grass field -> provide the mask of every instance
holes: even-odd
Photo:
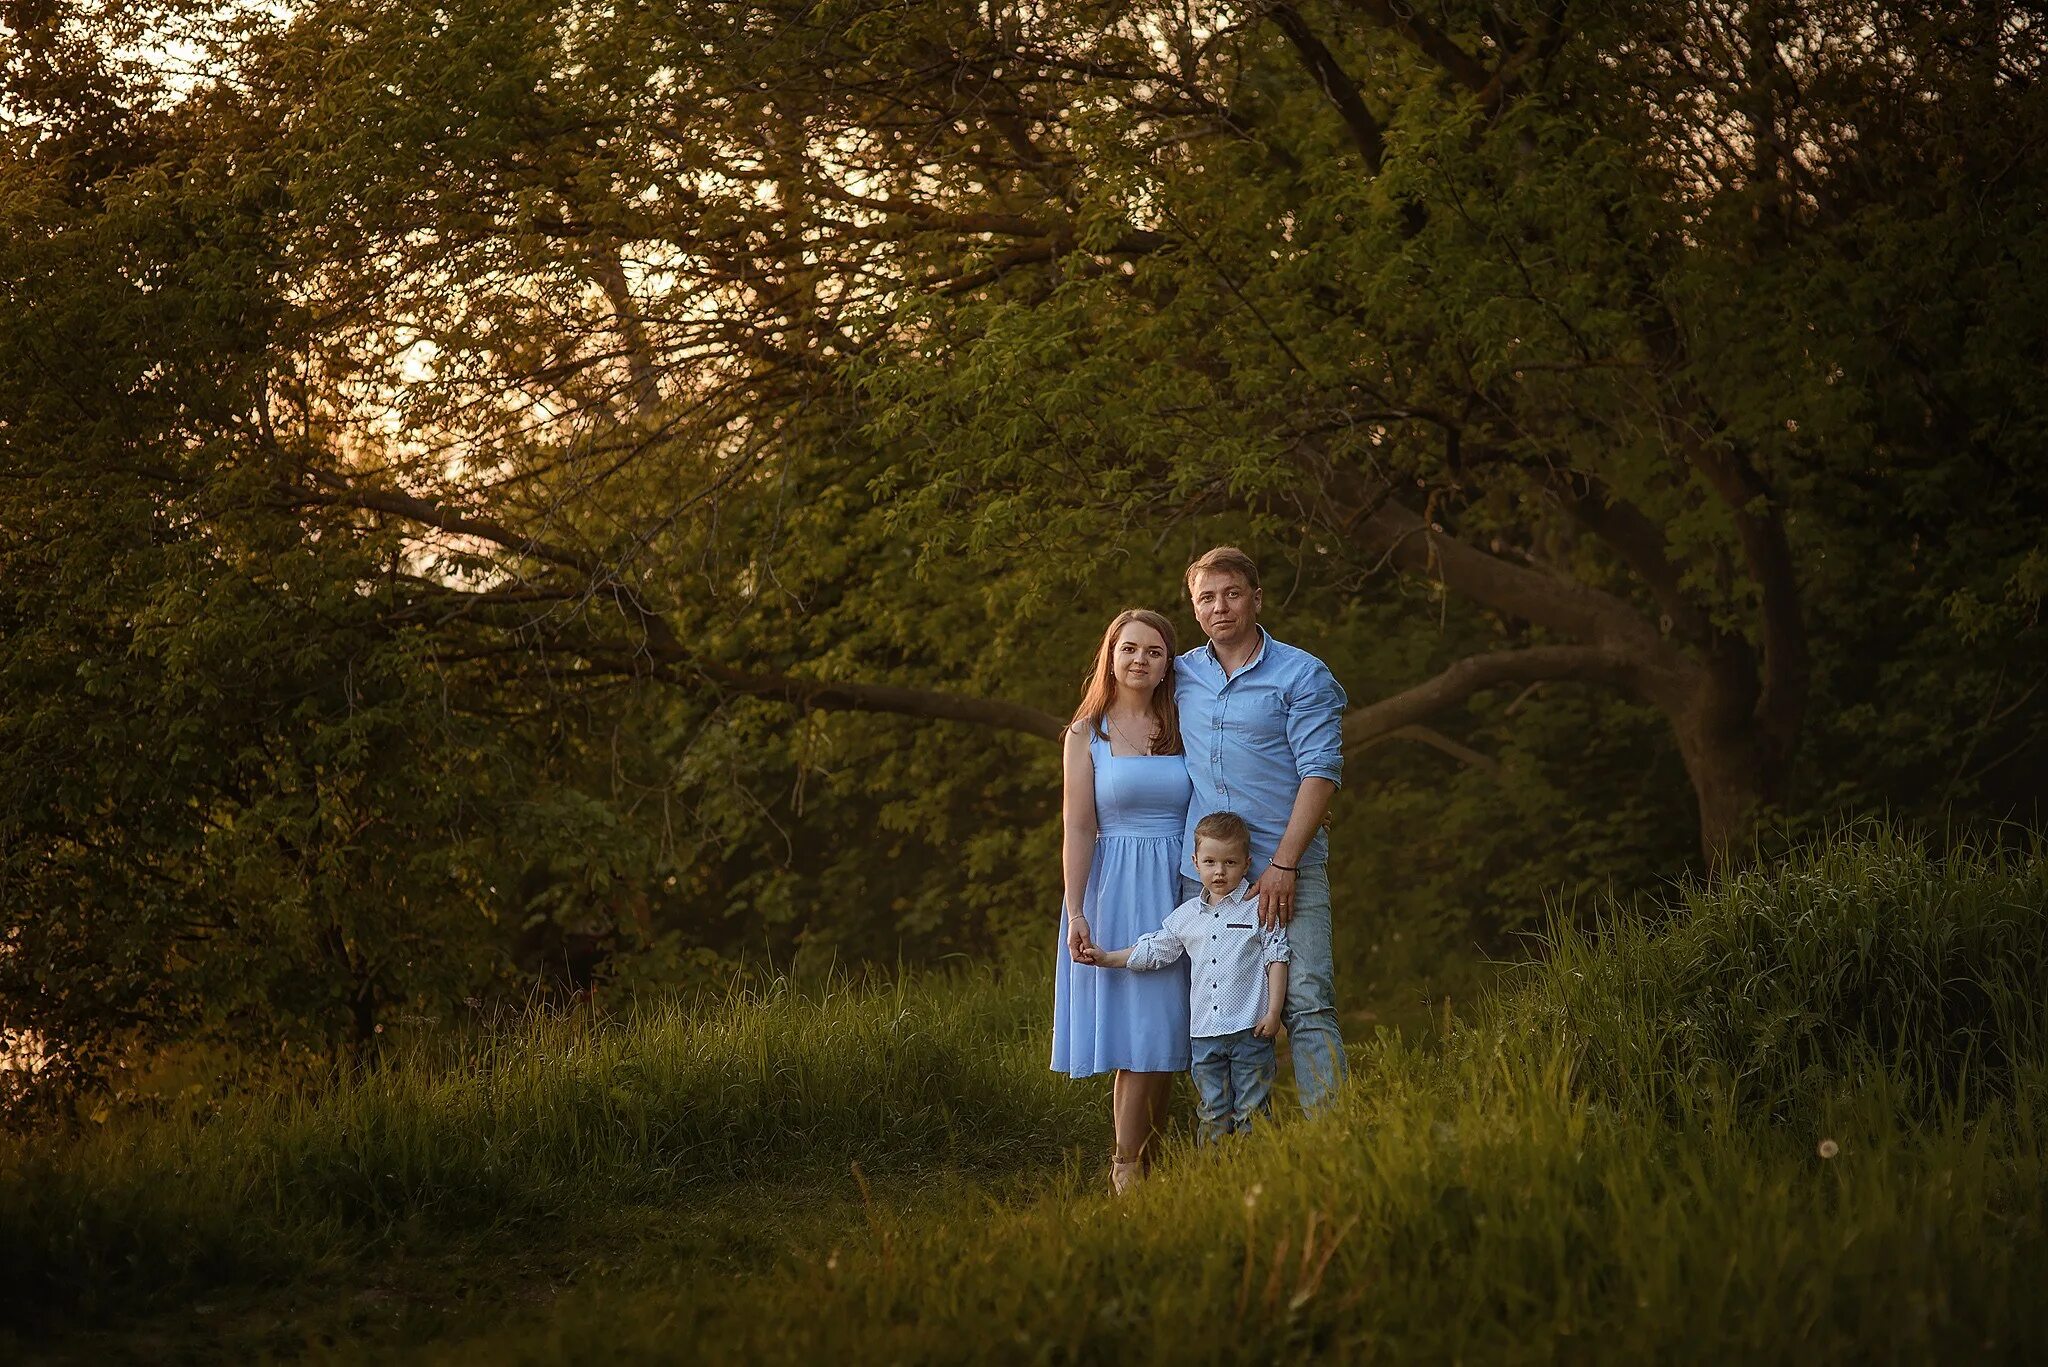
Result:
[[[1334,1112],[1204,1152],[1177,1135],[1155,1180],[1120,1203],[1103,1197],[1104,1093],[1044,1069],[1045,980],[1023,970],[651,1009],[614,1022],[532,1020],[493,1036],[443,1043],[328,1093],[172,1123],[127,1117],[86,1135],[24,1139],[0,1158],[0,1357],[203,1361],[269,1355],[327,1361],[1293,1361],[1318,1350],[1354,1360],[2027,1361],[2048,1357],[2039,1288],[2048,1284],[2048,860],[1975,851],[1940,860],[1893,836],[1865,833],[1591,931],[1556,930],[1551,953],[1466,1021],[1354,1043],[1355,1082]]]

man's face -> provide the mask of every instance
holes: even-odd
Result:
[[[1195,863],[1203,884],[1212,900],[1229,894],[1245,876],[1248,866],[1248,854],[1241,842],[1220,840],[1205,836],[1197,837]]]
[[[1261,591],[1252,589],[1239,574],[1225,570],[1203,570],[1195,576],[1191,585],[1191,599],[1197,622],[1207,637],[1217,646],[1230,647],[1253,638],[1257,629],[1257,615],[1262,602]]]

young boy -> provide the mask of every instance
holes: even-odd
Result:
[[[1199,1095],[1199,1141],[1208,1143],[1228,1133],[1249,1130],[1254,1112],[1268,1110],[1277,1067],[1274,1040],[1281,1026],[1291,952],[1284,926],[1263,933],[1258,926],[1258,901],[1248,882],[1250,834],[1244,819],[1227,811],[1202,817],[1195,830],[1195,862],[1204,890],[1169,913],[1160,930],[1146,935],[1124,950],[1092,950],[1087,959],[1097,966],[1143,971],[1162,968],[1188,954],[1193,966],[1191,999],[1192,1073]]]

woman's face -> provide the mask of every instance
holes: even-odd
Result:
[[[1146,694],[1156,689],[1172,666],[1164,638],[1157,630],[1139,621],[1131,621],[1121,629],[1112,650],[1112,673],[1119,687]]]

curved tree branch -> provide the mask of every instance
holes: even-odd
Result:
[[[1556,680],[1629,683],[1638,665],[1621,653],[1596,647],[1552,645],[1488,653],[1463,658],[1430,679],[1390,697],[1348,712],[1342,725],[1345,744],[1358,748],[1412,726],[1480,691],[1504,684]]]
[[[1277,2],[1267,13],[1293,47],[1300,61],[1341,116],[1369,171],[1376,174],[1381,169],[1385,146],[1380,126],[1366,107],[1354,80],[1292,5]]]
[[[1495,611],[1562,634],[1585,646],[1630,663],[1630,681],[1640,694],[1671,697],[1695,684],[1700,667],[1675,647],[1625,599],[1581,583],[1510,562],[1477,549],[1449,535],[1392,496],[1388,484],[1338,462],[1316,456],[1311,461],[1311,486],[1329,497],[1330,508],[1303,510],[1329,516],[1352,540],[1403,572],[1435,581],[1447,589]]]
[[[1027,705],[902,686],[806,679],[783,675],[754,673],[694,660],[662,675],[676,681],[703,680],[730,692],[784,702],[800,708],[884,713],[930,720],[957,721],[1022,732],[1048,740],[1058,740],[1065,728],[1063,719]]]
[[[601,572],[594,557],[513,530],[492,520],[467,514],[445,504],[390,489],[363,489],[329,477],[337,487],[329,492],[302,490],[291,493],[291,501],[303,506],[322,506],[380,512],[455,535],[468,536],[527,557],[595,577]]]
[[[1663,530],[1632,503],[1614,494],[1604,483],[1582,472],[1563,471],[1549,478],[1547,482],[1564,508],[1580,526],[1610,546],[1649,589],[1671,626],[1681,637],[1704,649],[1716,648],[1720,635],[1700,606],[1689,598],[1682,587],[1683,570],[1670,559]]]
[[[1349,7],[1378,27],[1394,32],[1412,44],[1460,85],[1475,94],[1487,95],[1493,87],[1494,73],[1441,30],[1416,14],[1414,5],[1390,0],[1349,0]]]
[[[1390,741],[1407,740],[1433,748],[1467,766],[1498,776],[1502,767],[1500,761],[1461,743],[1435,729],[1419,725],[1409,725],[1366,739],[1355,747],[1354,754]]]

